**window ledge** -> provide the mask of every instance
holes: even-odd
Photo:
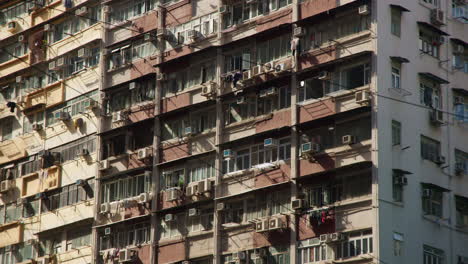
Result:
[[[242,222],[244,223],[237,223],[231,222],[233,223],[226,223],[222,224],[223,231],[224,230],[228,231],[240,228],[252,227],[252,223],[246,222],[248,223]]]
[[[361,196],[361,197],[344,200],[342,201],[336,202],[328,206],[336,206],[334,207],[344,206],[348,205],[362,202],[369,201],[372,199],[372,194],[368,194],[370,195]]]
[[[119,66],[120,67],[111,68],[107,70],[107,73],[114,73],[119,71],[124,70],[131,67],[133,65],[133,61],[126,63]]]
[[[2,68],[10,64],[13,64],[17,62],[24,63],[28,63],[29,65],[29,52],[21,56],[15,57],[14,58],[4,62],[0,64],[0,68]]]
[[[343,258],[330,261],[332,262],[330,263],[346,263],[361,262],[364,260],[369,260],[374,258],[372,255],[368,254],[364,255],[361,255],[347,258]]]
[[[445,219],[438,216],[432,215],[423,214],[422,217],[427,220],[435,224],[439,224],[437,225],[442,226],[450,227],[450,224],[448,223],[449,219]]]
[[[188,233],[187,238],[192,238],[202,236],[213,234],[213,230],[203,230],[199,231],[195,231],[189,232],[189,235]]]

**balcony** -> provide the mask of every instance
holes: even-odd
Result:
[[[13,139],[0,142],[0,164],[7,163],[24,157],[27,155],[26,146],[27,146],[25,141],[18,137],[17,137]]]
[[[56,82],[45,87],[30,93],[26,96],[23,105],[23,110],[26,114],[30,114],[37,111],[49,108],[64,102],[65,97],[65,93],[64,84],[61,82]]]
[[[48,168],[26,175],[21,178],[22,179],[21,186],[20,190],[22,198],[28,197],[33,195],[60,187],[61,175],[61,167],[57,166],[53,166]]]
[[[46,53],[46,59],[50,60],[56,57],[61,56],[86,44],[102,38],[103,32],[103,23],[97,23],[77,33],[72,36],[65,38],[48,46]]]
[[[26,54],[22,56],[5,62],[1,64],[0,65],[0,75],[2,78],[9,75],[19,71],[21,71],[29,67],[30,65],[30,54]]]
[[[55,211],[44,213],[40,215],[40,221],[37,233],[42,232],[46,232],[56,228],[70,224],[87,219],[92,219],[94,211],[94,200],[88,200],[77,204],[64,207],[55,210]]]
[[[72,249],[66,252],[56,254],[57,262],[60,263],[76,264],[83,263],[90,263],[92,262],[92,258],[93,250],[91,246],[85,246],[74,249]]]
[[[0,237],[3,239],[0,239],[0,248],[2,248],[9,245],[17,244],[23,241],[23,239],[24,225],[18,222],[14,222],[6,224],[0,226]]]

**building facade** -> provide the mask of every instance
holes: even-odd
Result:
[[[455,0],[380,1],[374,0],[170,0],[91,1],[87,0],[2,1],[0,11],[0,264],[39,263],[43,264],[176,263],[185,264],[232,263],[425,263],[468,263],[468,85],[468,3]]]

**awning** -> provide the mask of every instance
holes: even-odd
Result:
[[[438,185],[431,183],[427,183],[423,182],[421,183],[423,187],[437,190],[443,192],[450,192],[450,190],[442,187]]]
[[[419,26],[422,26],[432,31],[437,33],[438,34],[442,35],[449,36],[449,34],[443,31],[431,24],[426,22],[419,21],[417,22]]]
[[[462,88],[452,88],[453,91],[465,96],[468,96],[468,90],[466,90]]]
[[[451,41],[457,44],[465,46],[468,46],[468,43],[467,43],[464,41],[460,39],[456,38],[450,38]]]
[[[390,56],[390,59],[395,62],[402,63],[408,63],[411,61],[408,59],[403,57],[397,56]]]
[[[447,84],[450,82],[437,76],[431,73],[427,72],[420,72],[419,74],[420,76],[431,80],[440,84]]]
[[[390,7],[395,9],[401,12],[410,12],[410,10],[400,5],[394,4],[390,4]]]
[[[138,220],[142,218],[150,218],[150,214],[145,214],[147,215],[143,215],[134,217],[121,220],[105,224],[101,225],[97,225],[92,227],[94,229],[96,229],[107,226],[110,226],[124,222],[130,222],[134,220]]]
[[[405,170],[399,169],[393,169],[392,168],[393,172],[400,174],[412,174],[414,173]]]

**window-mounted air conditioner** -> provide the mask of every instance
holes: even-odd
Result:
[[[247,256],[245,251],[240,251],[238,252],[232,253],[232,259],[237,261],[241,260],[239,261],[245,260]]]
[[[112,121],[113,123],[117,122],[121,122],[126,121],[125,115],[124,115],[122,111],[117,111],[112,113]]]
[[[5,180],[0,182],[0,193],[4,193],[8,191],[13,188],[14,182],[10,180]]]
[[[336,242],[345,240],[345,235],[343,233],[339,232],[337,232],[329,234],[330,239],[332,242]]]
[[[361,15],[368,15],[370,12],[369,5],[363,5],[359,6],[358,10],[358,14]]]
[[[110,211],[110,203],[102,203],[100,206],[100,213],[102,214],[109,213]]]
[[[193,133],[192,127],[190,126],[186,127],[184,129],[184,135],[187,136],[191,136]]]
[[[54,113],[54,118],[61,121],[66,121],[70,120],[70,114],[67,112],[63,111],[59,111]]]
[[[292,201],[291,202],[291,208],[295,210],[302,209],[304,206],[304,200],[302,199],[296,199]]]
[[[7,23],[7,30],[11,33],[13,33],[17,31],[19,27],[18,22],[14,21],[11,21]]]
[[[355,99],[356,103],[361,104],[370,102],[371,96],[369,91],[361,90],[362,91],[357,91],[355,94]]]
[[[301,37],[305,35],[305,29],[302,27],[299,26],[294,28],[294,32],[293,33],[294,37]]]
[[[445,164],[446,160],[446,158],[445,157],[441,155],[437,155],[434,161],[436,163],[440,165]]]
[[[276,139],[270,138],[266,138],[268,139],[264,139],[264,147],[277,147],[278,145],[278,140]]]
[[[261,74],[262,72],[262,67],[258,65],[251,68],[253,69],[251,71],[253,76],[256,76]]]
[[[145,192],[139,195],[137,201],[138,199],[138,203],[146,203],[150,201],[151,199],[151,195],[149,193]]]
[[[188,214],[189,217],[199,216],[200,214],[200,210],[199,210],[195,208],[190,208]]]
[[[269,219],[269,225],[268,229],[271,230],[281,229],[283,228],[285,224],[282,218],[280,217],[273,217]]]
[[[301,153],[306,154],[312,154],[317,153],[321,151],[320,145],[316,143],[308,142],[306,143],[301,144]]]
[[[267,230],[268,230],[268,221],[259,221],[254,223],[254,228],[256,232],[263,232]]]
[[[126,249],[121,249],[119,252],[119,263],[131,262],[133,260],[134,256],[134,251],[128,248],[124,248]]]
[[[166,201],[174,201],[180,198],[180,193],[178,188],[172,188],[167,190],[166,191]]]
[[[330,78],[330,73],[327,71],[323,71],[319,72],[319,73],[317,77],[317,79],[322,80],[329,80]]]
[[[395,179],[395,184],[398,185],[407,185],[408,183],[407,177],[403,176],[396,176]]]
[[[86,58],[90,56],[90,52],[88,48],[80,48],[79,50],[78,48],[77,57],[82,58]]]
[[[228,209],[228,207],[225,203],[221,202],[219,202],[218,204],[217,202],[216,209],[218,211],[222,211]]]
[[[329,234],[321,234],[319,237],[321,243],[327,243],[331,241]]]
[[[176,215],[174,214],[166,214],[164,217],[164,221],[167,222],[172,222],[176,220]]]
[[[187,34],[190,39],[195,40],[200,37],[200,32],[196,30],[190,29],[192,30],[188,30]]]
[[[212,82],[209,82],[202,86],[202,91],[201,95],[207,97],[212,96],[216,94],[216,83]]]
[[[274,62],[267,62],[269,63],[265,63],[263,66],[263,72],[269,72],[274,70]]]
[[[138,160],[142,160],[146,159],[150,156],[150,152],[148,148],[142,148],[137,150],[137,158]]]
[[[431,109],[430,112],[430,119],[432,123],[436,125],[440,125],[444,124],[443,111],[438,109]]]
[[[286,63],[281,63],[276,65],[274,71],[275,69],[275,73],[277,73],[277,74],[285,72],[286,68]]]
[[[460,96],[455,96],[454,99],[454,105],[464,104],[464,97]]]
[[[108,170],[110,167],[109,161],[107,160],[101,160],[103,161],[99,161],[99,170],[102,171]]]
[[[437,26],[439,26],[444,25],[445,19],[445,15],[443,10],[436,8],[431,10],[430,19],[431,23]]]
[[[346,135],[342,137],[342,144],[347,145],[355,144],[357,141],[356,142],[356,137],[353,135]]]
[[[233,158],[234,156],[234,151],[231,149],[225,149],[223,152],[223,158]]]

